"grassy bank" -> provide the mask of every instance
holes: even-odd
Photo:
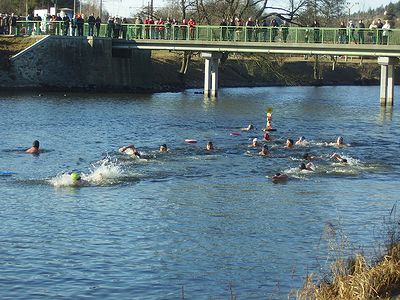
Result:
[[[14,55],[30,46],[44,37],[24,37],[4,36],[0,36],[0,70],[2,69],[4,70],[8,68],[9,64],[9,58]]]
[[[395,218],[391,218],[387,224],[387,241],[383,248],[383,251],[376,250],[380,255],[369,264],[367,258],[361,254],[356,254],[353,258],[346,260],[338,257],[331,266],[331,271],[329,275],[319,278],[314,275],[308,276],[306,280],[303,288],[299,291],[297,299],[302,300],[308,299],[323,300],[341,299],[345,300],[394,299],[400,299],[400,221]]]

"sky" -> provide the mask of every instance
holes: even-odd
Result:
[[[136,14],[143,6],[148,5],[149,0],[103,0],[103,4],[110,14],[123,17],[129,17]],[[375,8],[380,6],[389,4],[390,2],[395,3],[399,2],[396,0],[391,1],[389,0],[348,0],[349,6],[352,6],[351,9],[352,12],[368,10],[370,8]],[[165,6],[168,2],[165,0],[153,0],[154,7],[160,7]],[[281,3],[287,3],[283,0],[269,0],[270,5],[275,5]],[[82,1],[85,2],[85,0]]]

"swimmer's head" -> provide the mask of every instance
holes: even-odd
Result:
[[[258,140],[259,139],[255,138],[252,140],[253,144],[254,144],[258,142]]]
[[[248,126],[248,129],[254,129],[253,123],[252,125],[251,122]]]
[[[268,146],[265,144],[264,143],[263,148],[264,150],[268,150]]]
[[[32,146],[36,148],[39,148],[39,142],[40,141],[37,140],[33,141],[33,142]]]
[[[308,159],[309,159],[310,154],[309,153],[305,153],[303,156],[303,159],[307,160]]]
[[[162,144],[161,146],[160,144],[160,152],[166,152],[168,149],[166,144]]]
[[[265,140],[269,140],[270,138],[270,136],[268,132],[265,132],[264,134],[264,138]]]
[[[305,136],[301,136],[299,139],[299,141],[304,141],[306,139]]]
[[[300,167],[299,165],[300,170],[304,170],[307,169],[305,163],[301,163]]]
[[[348,162],[347,159],[342,159],[341,162],[346,163]]]
[[[73,172],[72,174],[71,172],[71,176],[70,174],[72,181],[73,181],[75,182],[81,180],[81,177],[79,173],[75,172]]]
[[[337,139],[337,144],[343,144],[343,137],[339,136]]]
[[[289,148],[290,147],[293,146],[294,142],[292,139],[287,139],[286,144]]]

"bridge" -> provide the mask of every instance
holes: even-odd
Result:
[[[398,62],[400,55],[400,46],[396,45],[356,44],[332,44],[310,43],[273,43],[251,42],[214,41],[184,40],[176,40],[172,43],[168,40],[127,40],[113,39],[113,48],[120,49],[172,50],[179,51],[198,51],[202,52],[202,56],[205,60],[204,95],[213,97],[217,96],[218,88],[218,63],[222,52],[249,53],[282,54],[313,55],[344,56],[376,57],[378,62],[381,66],[380,95],[380,102],[383,106],[387,105],[392,106],[394,94],[394,67]]]
[[[98,32],[94,32],[95,36],[112,38],[112,49],[122,49],[192,51],[201,52],[205,62],[204,95],[213,97],[217,96],[218,88],[218,64],[222,53],[255,53],[278,54],[313,55],[375,57],[381,67],[380,90],[380,104],[393,106],[394,82],[394,67],[398,62],[400,55],[400,30],[396,29],[388,30],[379,29],[341,28],[280,27],[240,26],[206,26],[200,25],[193,27],[178,25],[164,25],[122,24],[117,34],[106,24],[102,24]],[[71,35],[71,28],[63,28],[63,22],[23,22],[18,23],[18,33],[33,34],[40,34],[47,33],[59,35]],[[86,22],[83,29],[83,34],[87,35],[90,30]]]

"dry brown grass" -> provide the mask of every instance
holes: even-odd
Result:
[[[330,279],[320,278],[313,274],[308,276],[305,281],[303,288],[297,294],[297,299],[302,300],[327,300],[338,299],[355,300],[390,299],[395,296],[400,297],[400,232],[399,228],[400,222],[395,219],[392,214],[394,210],[392,209],[390,222],[386,222],[388,239],[383,255],[379,256],[374,263],[368,263],[366,258],[362,254],[357,254],[353,259],[345,260],[337,257],[331,267]]]

